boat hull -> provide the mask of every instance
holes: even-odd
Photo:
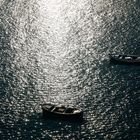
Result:
[[[46,118],[53,119],[57,119],[69,121],[82,121],[83,119],[83,113],[81,113],[74,115],[76,114],[70,115],[58,114],[49,112],[45,110],[43,112],[43,117]]]
[[[43,114],[43,118],[56,119],[68,121],[74,121],[79,122],[83,121],[83,111],[79,111],[78,113],[60,113],[51,111],[42,107]]]

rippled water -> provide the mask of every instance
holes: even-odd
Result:
[[[15,0],[1,0],[0,3],[0,135],[2,140],[34,139],[37,140],[43,139],[48,140],[78,140],[91,140],[95,139],[100,140],[120,140],[124,139],[129,140],[139,140],[140,136],[140,72],[140,66],[113,65],[109,63],[108,53],[121,53],[140,54],[140,4],[139,0],[105,0],[37,0],[25,0],[21,1]],[[52,120],[43,120],[40,104],[46,102],[70,104],[80,107],[84,110],[84,117],[86,121],[82,124],[65,122]]]

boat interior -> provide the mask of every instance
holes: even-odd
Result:
[[[75,113],[80,112],[80,111],[74,108],[68,108],[64,106],[59,106],[51,105],[47,104],[49,105],[45,105],[44,108],[45,109],[52,112],[65,113]]]
[[[66,113],[74,113],[74,110],[76,109],[70,108],[60,107],[56,107],[51,111],[55,112]]]

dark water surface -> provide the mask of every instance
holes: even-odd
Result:
[[[108,53],[121,53],[140,54],[140,4],[139,0],[53,0],[0,0],[0,139],[5,140],[26,140],[30,139],[37,140],[102,140],[140,140],[140,66],[113,65],[109,63]],[[40,104],[46,102],[70,104],[80,107],[84,110],[84,115],[86,122],[80,124],[51,120],[43,120],[41,112]]]

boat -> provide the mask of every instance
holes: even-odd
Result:
[[[70,121],[82,121],[83,119],[83,111],[80,109],[73,107],[69,107],[62,105],[56,105],[49,103],[45,103],[47,104],[43,104],[41,105],[43,113],[43,117],[48,118],[56,119],[60,119]]]
[[[111,54],[109,55],[110,57],[110,62],[112,62],[118,64],[135,64],[133,65],[137,64],[135,65],[140,65],[140,56],[136,55],[129,55],[115,54]]]

